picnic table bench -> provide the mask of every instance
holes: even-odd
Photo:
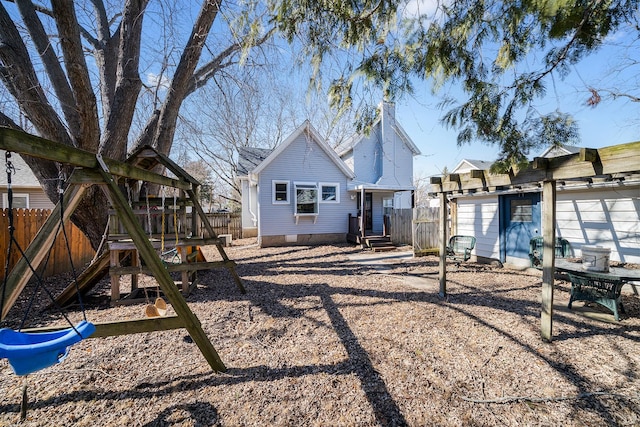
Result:
[[[608,272],[599,272],[584,270],[581,263],[571,262],[561,259],[556,261],[555,267],[557,271],[565,272],[569,277],[571,283],[570,300],[568,306],[571,309],[573,301],[585,301],[597,303],[607,308],[613,312],[615,320],[620,321],[619,313],[625,313],[621,300],[621,292],[624,284],[633,281],[640,281],[640,269],[629,269],[617,267],[610,267]]]

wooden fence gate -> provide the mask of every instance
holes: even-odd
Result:
[[[438,253],[438,244],[439,208],[396,209],[389,216],[391,241],[396,245],[412,245],[415,256],[421,256],[429,254]]]
[[[413,231],[413,244],[414,256],[423,256],[429,254],[438,254],[439,238],[438,232],[439,226],[439,214],[440,208],[436,207],[430,208],[419,208],[413,209],[413,219],[412,223]]]

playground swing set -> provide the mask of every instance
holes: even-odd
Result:
[[[213,370],[225,373],[226,368],[204,331],[199,320],[186,303],[183,294],[189,291],[189,281],[196,282],[193,277],[198,270],[224,267],[229,271],[241,293],[245,291],[233,261],[229,259],[220,240],[209,223],[197,197],[199,183],[169,159],[149,147],[141,148],[125,162],[105,159],[98,155],[12,129],[0,128],[0,148],[7,151],[36,157],[74,166],[65,191],[60,190],[60,200],[27,249],[17,248],[22,256],[10,271],[7,263],[3,282],[0,321],[4,319],[42,262],[46,260],[49,249],[78,205],[87,188],[96,184],[104,191],[111,205],[109,231],[109,249],[94,261],[79,277],[56,298],[47,291],[55,306],[60,307],[77,296],[84,316],[82,296],[96,284],[108,271],[111,277],[112,302],[119,297],[119,276],[132,273],[132,290],[136,290],[133,275],[150,274],[154,276],[165,299],[157,297],[154,305],[147,305],[145,318],[132,320],[91,323],[86,318],[74,326],[65,315],[71,328],[53,327],[38,328],[25,331],[6,328],[0,331],[0,358],[7,358],[17,375],[25,375],[58,363],[66,357],[70,346],[84,339],[185,328]],[[180,198],[174,197],[173,209],[175,239],[172,250],[179,254],[184,264],[167,263],[162,260],[165,244],[165,196],[158,201],[145,194],[144,203],[162,203],[162,229],[159,243],[144,230],[139,217],[134,212],[133,205],[125,196],[120,186],[125,180],[131,188],[141,189],[141,183],[154,184],[162,188],[170,187],[188,197]],[[191,230],[181,235],[178,228],[178,215],[185,212],[187,203],[192,207]],[[223,261],[204,262],[199,245],[216,245]],[[173,172],[176,179],[150,171],[159,164]],[[170,275],[171,270],[183,273],[182,293]],[[123,251],[128,251],[132,267],[119,267]],[[205,237],[198,237],[199,221],[203,222]],[[176,315],[166,315],[167,302],[171,305]],[[126,233],[120,235],[112,232],[120,228]],[[13,236],[8,250],[15,246]],[[147,208],[147,219],[152,218]],[[111,260],[110,266],[104,260]]]

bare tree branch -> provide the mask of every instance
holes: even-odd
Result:
[[[94,56],[100,76],[101,86],[100,84],[102,112],[103,117],[109,117],[111,110],[111,106],[113,101],[116,82],[117,48],[119,41],[120,30],[116,31],[112,36],[110,32],[110,26],[104,4],[101,0],[91,0],[95,11],[96,16],[97,38],[92,41],[87,34],[85,37],[94,48]]]
[[[36,8],[32,2],[27,0],[16,0],[16,4],[28,31],[41,58],[59,102],[68,127],[71,135],[76,135],[80,134],[80,120],[73,93],[66,76],[50,42],[42,23],[36,13]]]
[[[27,50],[18,31],[3,5],[0,2],[0,67],[0,77],[7,88],[20,106],[21,110],[26,114],[41,136],[66,144],[71,145],[71,139],[65,127],[58,117],[57,113],[47,99],[32,64]]]
[[[126,152],[128,134],[136,107],[136,102],[142,85],[139,74],[138,68],[140,57],[141,36],[144,13],[148,0],[128,0],[125,5],[123,16],[119,30],[120,34],[118,37],[119,41],[115,88],[109,114],[99,149],[108,157],[119,159],[124,159]]]
[[[192,80],[187,91],[187,95],[190,94],[207,83],[221,68],[225,68],[223,61],[244,48],[251,37],[252,36],[248,35],[243,40],[233,44],[219,54],[212,60],[203,66],[194,73]],[[272,28],[260,38],[254,42],[254,46],[259,46],[268,40],[276,32],[276,28]],[[233,64],[229,63],[226,66]]]
[[[157,125],[154,130],[153,134],[142,135],[135,146],[148,144],[154,146],[161,153],[168,154],[174,137],[179,108],[186,96],[188,85],[198,61],[207,37],[219,10],[221,0],[207,0],[203,3],[200,13],[195,22],[190,36],[177,67],[169,88],[167,96],[161,109]]]
[[[57,25],[68,76],[74,95],[80,120],[80,132],[74,136],[77,138],[76,144],[80,147],[93,152],[97,151],[100,132],[96,100],[93,90],[82,46],[79,28],[73,3],[63,0],[53,0],[52,4],[55,20]]]
[[[23,130],[22,128],[9,117],[6,115],[1,111],[0,112],[0,126],[5,127],[7,127],[18,130]]]

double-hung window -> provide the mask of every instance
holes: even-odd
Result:
[[[274,180],[272,183],[272,204],[290,204],[289,197],[289,181]]]
[[[339,183],[325,183],[321,182],[319,184],[321,195],[321,203],[340,203],[340,190]]]
[[[318,215],[318,187],[316,183],[302,182],[294,182],[295,192],[295,215]]]

